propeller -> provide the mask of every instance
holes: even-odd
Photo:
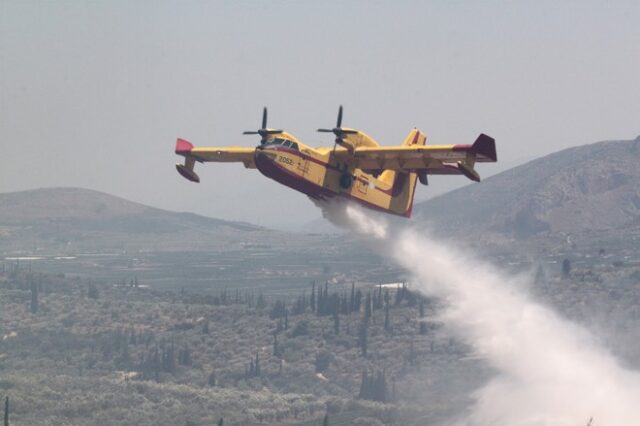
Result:
[[[355,134],[359,131],[352,129],[344,129],[341,127],[343,114],[343,106],[340,104],[339,108],[337,120],[335,127],[331,129],[323,128],[317,129],[318,132],[327,133],[333,133],[336,137],[334,144],[334,152],[337,144],[344,145],[343,136],[347,134]]]
[[[269,129],[265,126],[267,126],[267,108],[266,105],[263,109],[261,128],[256,131],[244,131],[243,134],[248,135],[256,135],[256,134],[261,136],[261,144],[265,143],[269,135],[284,133],[282,129]]]

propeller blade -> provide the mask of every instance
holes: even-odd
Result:
[[[285,132],[281,129],[270,129],[268,130],[264,130],[264,133],[267,134],[279,134]]]
[[[255,135],[260,133],[256,131],[255,131],[244,131],[243,134],[246,135]]]
[[[341,127],[343,112],[343,107],[344,106],[340,105],[338,114],[337,123],[336,127],[339,128]]]
[[[266,105],[263,109],[262,124],[261,129],[266,129],[267,123],[267,108]]]
[[[329,129],[319,128],[321,129],[317,129],[317,132],[329,133],[333,133],[333,129]]]

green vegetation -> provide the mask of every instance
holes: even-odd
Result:
[[[392,294],[379,288],[322,284],[285,299],[251,291],[222,291],[217,295],[157,291],[132,284],[111,285],[74,277],[39,274],[15,266],[0,277],[1,324],[0,329],[0,386],[12,395],[12,425],[62,424],[216,424],[223,418],[226,424],[315,423],[345,424],[356,418],[409,425],[414,419],[436,419],[444,416],[449,408],[433,403],[427,410],[420,404],[421,394],[415,392],[424,376],[418,360],[465,352],[464,346],[441,336],[434,322],[429,334],[421,333],[420,311],[433,312],[434,304],[402,287],[392,303]],[[388,384],[390,379],[400,389],[397,401]]]
[[[320,426],[324,422],[334,425],[442,424],[472,404],[470,395],[492,375],[492,371],[436,319],[442,303],[419,296],[409,288],[338,281],[281,286],[213,287],[204,292],[185,285],[179,292],[153,288],[133,269],[128,277],[118,271],[108,281],[91,276],[36,272],[30,262],[5,261],[0,272],[0,396],[10,396],[10,425],[160,424],[197,425],[291,424]],[[534,279],[533,292],[566,316],[593,329],[612,323],[615,328],[603,329],[607,344],[622,361],[637,367],[639,349],[638,318],[640,273],[636,247],[609,246],[599,242],[567,251],[554,249],[531,266],[514,252],[494,257],[502,264],[519,272],[529,268]],[[97,268],[108,269],[103,259],[93,258]],[[563,259],[571,259],[570,270],[564,269]],[[270,276],[273,268],[261,272]]]

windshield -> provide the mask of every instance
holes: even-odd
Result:
[[[279,145],[283,146],[297,150],[299,150],[298,145],[297,143],[281,138],[275,138],[268,141],[263,145],[268,146]]]

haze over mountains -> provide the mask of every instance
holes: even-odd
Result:
[[[640,228],[640,136],[634,140],[601,142],[572,148],[548,155],[488,178],[479,184],[473,184],[418,204],[414,207],[414,222],[428,224],[436,233],[462,237],[477,237],[505,243],[553,237],[603,235],[623,237],[626,231]],[[172,212],[150,207],[96,191],[76,188],[50,188],[0,194],[0,249],[5,251],[68,250],[142,250],[163,251],[215,249],[277,240],[279,232],[246,223],[225,221],[187,213]],[[314,232],[324,231],[323,227],[313,226]]]
[[[590,234],[624,235],[625,231],[640,227],[640,137],[629,141],[609,141],[571,148],[545,156],[486,179],[482,183],[470,185],[416,205],[414,211],[416,221],[430,223],[437,233],[459,236],[490,236],[504,240],[522,240],[559,235],[586,236]]]
[[[93,190],[74,188],[49,188],[0,194],[0,249],[7,251],[23,250],[33,252],[40,250],[76,251],[83,250],[142,250],[165,251],[203,249],[212,249],[264,238],[276,232],[253,225],[204,217],[190,213],[180,213],[157,209]]]

